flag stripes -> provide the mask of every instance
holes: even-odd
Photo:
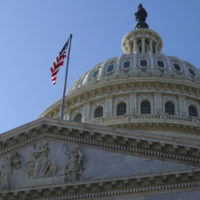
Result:
[[[64,65],[64,60],[66,56],[66,52],[68,47],[69,39],[67,41],[58,55],[54,61],[50,69],[51,71],[51,75],[52,83],[55,85],[56,84],[57,74],[59,71],[60,67]]]

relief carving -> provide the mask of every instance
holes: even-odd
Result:
[[[22,161],[22,156],[17,152],[16,154],[10,157],[5,158],[5,159],[2,165],[0,177],[0,189],[1,191],[8,190],[11,188],[12,180],[14,178],[13,173],[14,175],[14,170],[18,170]]]
[[[3,165],[2,163],[1,174],[0,185],[1,191],[8,190],[9,190],[11,186],[12,174],[13,174],[12,165],[11,159],[8,156],[4,161]]]
[[[66,145],[62,147],[64,147],[64,153],[67,155],[69,160],[65,167],[65,182],[73,182],[81,179],[80,178],[82,175],[83,177],[82,172],[84,168],[83,166],[84,158],[83,154],[79,146],[76,146],[74,151],[72,152],[68,151],[68,149],[67,145]]]
[[[51,161],[50,159],[49,161],[48,155],[49,153],[48,142],[44,141],[42,145],[41,144],[37,150],[35,146],[35,151],[27,157],[26,162],[26,178],[35,178],[50,177],[55,176],[59,169],[59,166],[56,160]]]

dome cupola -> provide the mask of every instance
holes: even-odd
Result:
[[[149,29],[148,28],[148,24],[146,24],[146,20],[147,14],[146,10],[142,7],[142,4],[139,4],[138,9],[138,10],[135,14],[137,22],[138,22],[135,27],[135,30],[130,31],[129,33],[125,35],[122,41],[122,49],[125,54],[143,53],[147,53],[149,52],[153,53],[157,53],[161,52],[162,48],[162,40],[160,36],[155,32]]]

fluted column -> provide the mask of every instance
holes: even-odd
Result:
[[[83,107],[82,118],[82,122],[87,122],[90,118],[90,105],[88,105],[90,104],[86,105]]]
[[[107,118],[112,117],[112,109],[113,111],[112,106],[112,97],[105,100],[105,117],[109,117]]]
[[[130,113],[135,113],[133,114],[137,113],[137,93],[132,93],[134,94],[131,94],[129,99],[130,103]]]
[[[179,115],[184,116],[186,116],[186,101],[185,96],[179,95],[178,99],[179,111]]]
[[[154,100],[155,110],[155,114],[160,114],[162,111],[162,100],[161,93],[157,93],[155,94],[154,95]]]

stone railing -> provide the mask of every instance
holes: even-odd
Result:
[[[88,123],[100,124],[105,125],[119,124],[128,123],[170,123],[186,125],[195,126],[200,128],[200,119],[196,117],[186,117],[177,115],[159,114],[128,114],[121,116],[117,116],[109,118],[102,117],[100,118],[95,118],[87,122]]]

